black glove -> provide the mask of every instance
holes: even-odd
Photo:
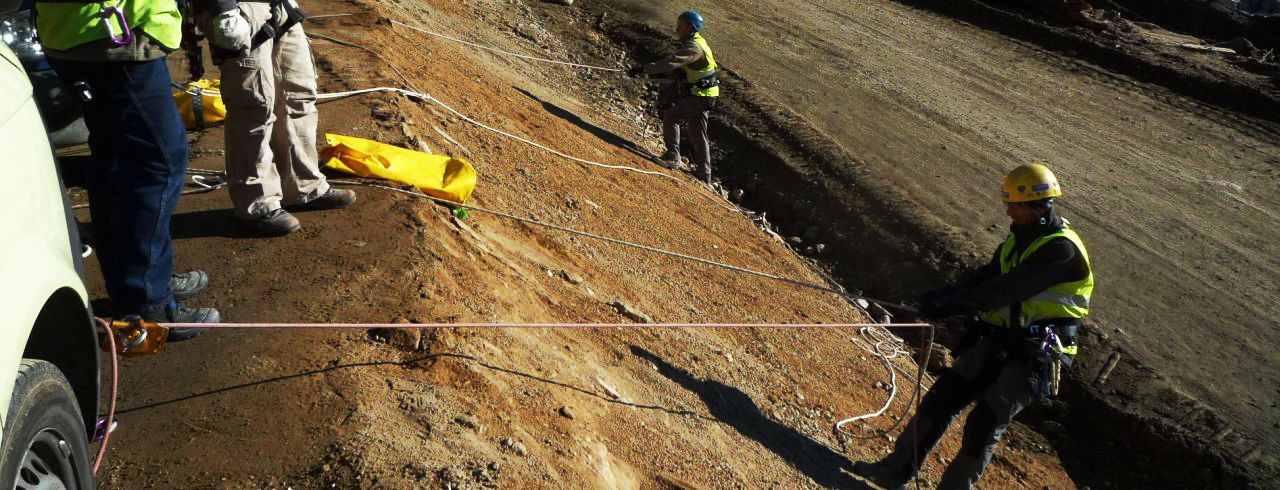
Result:
[[[633,78],[638,77],[644,74],[646,69],[641,65],[634,65],[626,72],[628,76]]]
[[[919,313],[924,318],[932,320],[943,320],[951,317],[963,315],[972,311],[974,309],[965,302],[959,300],[953,296],[946,296],[939,298],[930,300],[921,303],[919,307]]]

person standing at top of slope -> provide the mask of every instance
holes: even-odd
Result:
[[[221,92],[227,108],[225,140],[228,182],[234,213],[243,225],[262,235],[274,236],[288,234],[301,229],[301,222],[284,209],[283,205],[295,205],[303,209],[334,209],[347,207],[357,201],[355,192],[331,187],[320,170],[316,144],[318,113],[316,108],[317,86],[310,45],[300,24],[305,17],[294,0],[259,1],[255,0],[189,0],[199,27],[210,39],[210,51],[222,74]],[[192,78],[198,78],[203,72],[201,67],[192,65]]]
[[[666,151],[658,158],[657,163],[667,168],[677,168],[681,165],[680,152],[680,123],[686,123],[689,131],[689,137],[694,149],[693,161],[697,168],[696,173],[702,173],[707,183],[711,184],[710,142],[707,131],[710,113],[715,107],[719,93],[718,66],[709,44],[701,35],[704,25],[703,17],[696,11],[686,11],[679,16],[674,30],[680,43],[675,53],[656,62],[632,67],[628,72],[629,76],[635,77],[645,74],[652,76],[670,75],[675,79],[674,90],[664,90],[659,102],[663,115],[663,137]]]
[[[957,356],[952,366],[940,376],[922,400],[918,412],[902,432],[891,454],[875,463],[860,461],[854,465],[854,473],[886,488],[905,488],[958,413],[975,401],[976,406],[965,422],[960,450],[939,481],[940,489],[969,489],[978,481],[1011,419],[1040,396],[1055,395],[1062,366],[1068,366],[1077,352],[1077,330],[1089,311],[1094,279],[1088,254],[1082,240],[1055,211],[1055,199],[1062,194],[1055,175],[1044,165],[1030,164],[1015,168],[1004,180],[1003,199],[1012,222],[1010,235],[997,249],[991,261],[957,286],[930,291],[920,298],[920,314],[930,321],[968,317],[967,329],[956,350]]]

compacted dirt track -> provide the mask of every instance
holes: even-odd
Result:
[[[707,34],[723,63],[751,81],[854,156],[878,183],[900,193],[924,212],[939,217],[964,239],[992,248],[1006,233],[997,187],[1005,171],[1024,161],[1046,162],[1057,172],[1067,193],[1060,210],[1085,237],[1098,273],[1093,320],[1145,365],[1171,381],[1172,389],[1204,403],[1270,453],[1279,448],[1280,351],[1275,326],[1280,304],[1277,191],[1280,186],[1280,131],[1275,124],[1245,117],[1170,94],[1168,90],[1093,67],[1086,62],[887,0],[870,2],[735,0],[701,6],[710,22]],[[653,25],[668,30],[669,17],[685,4],[661,2],[617,2]],[[1158,397],[1141,391],[1130,397]]]
[[[883,365],[850,343],[857,330],[732,330],[500,331],[454,329],[434,331],[215,331],[154,357],[124,362],[121,424],[100,480],[108,487],[208,488],[619,487],[638,488],[860,486],[846,471],[852,460],[878,456],[890,442],[832,437],[833,420],[878,409],[888,395]],[[1276,130],[981,30],[887,2],[777,2],[738,0],[706,5],[714,47],[725,65],[856,158],[868,179],[903,197],[901,215],[946,224],[936,231],[985,254],[1005,233],[994,187],[1006,170],[1023,161],[1048,161],[1065,181],[1064,211],[1087,239],[1098,270],[1097,318],[1107,334],[1259,441],[1276,422],[1275,281]],[[185,197],[175,221],[179,266],[209,270],[214,286],[190,304],[218,306],[229,321],[494,322],[629,321],[609,304],[620,301],[661,321],[861,322],[866,312],[836,297],[476,214],[459,221],[444,207],[359,186],[361,201],[352,210],[300,213],[305,229],[291,237],[264,240],[247,237],[232,227],[225,192]],[[319,69],[322,92],[405,85],[431,94],[489,125],[601,162],[659,170],[638,155],[654,144],[639,86],[608,73],[585,73],[483,53],[389,24],[391,19],[524,53],[619,68],[633,61],[602,31],[614,22],[591,11],[518,0],[383,2],[303,2],[311,14],[355,13],[308,22]],[[429,103],[381,93],[320,104],[322,130],[469,158],[482,176],[473,204],[813,282],[824,281],[814,266],[678,172],[676,180],[582,166],[475,128]],[[992,487],[1134,486],[1145,478],[1081,469],[1084,453],[1016,424],[984,481]],[[192,167],[221,169],[221,129],[193,135]],[[628,16],[664,25],[683,5],[662,2],[611,2]],[[932,275],[911,272],[900,286],[849,285],[906,294],[926,286]],[[958,441],[954,432],[924,472],[934,480]],[[893,423],[887,415],[855,429],[864,435]],[[888,415],[906,409],[906,394],[900,394]],[[934,271],[961,268],[932,259]],[[376,55],[332,40],[364,45]]]

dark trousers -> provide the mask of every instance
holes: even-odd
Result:
[[[710,144],[708,134],[708,124],[711,111],[714,107],[716,100],[712,97],[701,97],[685,95],[681,97],[663,112],[663,133],[666,155],[678,157],[680,153],[681,122],[685,123],[689,130],[689,138],[694,150],[692,161],[705,176],[706,182],[711,184]]]
[[[882,461],[908,481],[915,476],[927,456],[941,438],[957,414],[976,400],[976,406],[965,422],[959,454],[945,471],[939,483],[938,489],[967,489],[972,487],[980,477],[1007,427],[1017,414],[1035,400],[1039,378],[1032,359],[1019,351],[1019,345],[1009,346],[1006,341],[995,336],[985,336],[978,339],[956,359],[951,369],[940,376],[922,400],[919,410],[901,434],[892,453]]]
[[[170,232],[170,221],[181,191],[187,165],[188,147],[184,127],[171,94],[170,77],[163,59],[143,62],[82,62],[52,61],[53,66],[64,83],[86,82],[93,96],[84,108],[92,159],[87,183],[94,242],[115,316],[148,312],[175,303],[168,285],[173,268],[173,250]]]

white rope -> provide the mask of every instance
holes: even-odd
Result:
[[[854,345],[867,352],[881,359],[891,375],[890,381],[891,387],[889,396],[882,407],[878,410],[865,414],[844,419],[837,422],[835,426],[838,431],[842,426],[857,421],[877,417],[883,414],[890,406],[896,395],[896,371],[891,360],[898,357],[911,354],[904,347],[904,341],[888,332],[887,330],[868,327],[864,327],[859,330],[860,335],[869,337],[874,341],[870,343],[860,338],[850,338]]]
[[[616,72],[623,72],[623,69],[605,67],[573,63],[523,55],[477,44],[413,26],[394,20],[389,20],[393,24],[401,26],[426,34],[438,37],[473,47],[511,56],[529,60],[575,67],[596,70]]]

